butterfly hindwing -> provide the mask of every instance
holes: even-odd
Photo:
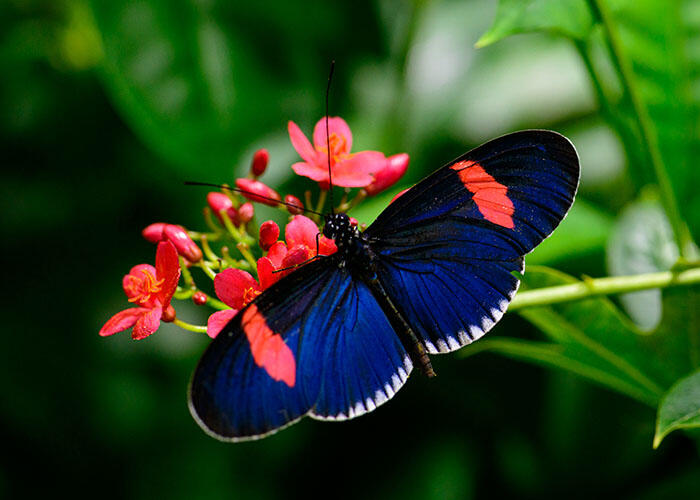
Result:
[[[510,272],[523,270],[522,256],[530,251],[553,231],[570,208],[578,185],[579,167],[575,150],[566,138],[553,132],[536,130],[515,133],[491,141],[473,150],[430,175],[392,203],[366,231],[379,262],[379,279],[401,312],[423,341],[429,352],[449,352],[480,337],[501,317],[518,286],[518,281]]]
[[[369,411],[390,398],[406,379],[411,369],[411,362],[388,320],[364,283],[353,278],[346,268],[338,266],[337,258],[332,257],[311,263],[281,280],[241,311],[219,334],[205,352],[194,374],[190,389],[190,407],[195,418],[208,433],[220,439],[235,441],[262,437],[292,423],[307,414],[319,419],[345,419]]]

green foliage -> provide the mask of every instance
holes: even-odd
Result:
[[[496,17],[492,26],[477,42],[476,47],[485,47],[513,34],[541,31],[564,35],[576,39],[583,39],[587,37],[593,25],[594,19],[586,0],[500,0]]]
[[[657,448],[665,436],[676,429],[690,429],[700,427],[700,369],[690,375],[678,381],[664,396],[659,407],[653,446]]]
[[[671,228],[660,204],[655,199],[634,201],[624,209],[618,218],[607,245],[607,257],[610,273],[616,276],[648,273],[670,270],[679,257],[678,249],[674,242]],[[660,322],[662,313],[661,306],[661,292],[657,290],[646,290],[620,296],[620,300],[631,317],[644,330],[653,330]]]

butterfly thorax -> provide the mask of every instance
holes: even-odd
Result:
[[[372,259],[372,253],[367,240],[355,225],[352,224],[348,215],[344,213],[333,213],[325,216],[325,223],[323,229],[323,235],[329,238],[333,239],[338,249],[338,253],[344,257],[342,262],[358,264],[362,267],[367,266]]]

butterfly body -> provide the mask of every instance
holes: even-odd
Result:
[[[554,230],[571,206],[578,185],[579,171],[578,158],[572,144],[558,133],[536,130],[519,132],[490,141],[442,167],[391,203],[363,233],[350,224],[348,215],[340,213],[326,216],[322,234],[334,240],[339,251],[308,263],[276,283],[236,315],[206,350],[192,379],[190,390],[190,410],[203,429],[218,439],[234,441],[260,438],[276,431],[306,415],[323,420],[343,420],[371,411],[391,398],[406,381],[414,365],[430,377],[434,374],[427,354],[450,352],[479,339],[501,318],[520,283],[513,273],[525,271],[523,257]]]

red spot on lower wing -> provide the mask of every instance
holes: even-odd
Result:
[[[477,163],[472,161],[462,161],[454,164],[450,168],[456,171],[465,187],[473,194],[473,199],[484,218],[493,223],[511,229],[515,228],[512,218],[514,211],[513,203],[507,195],[508,188],[498,182]]]
[[[296,366],[294,356],[291,350],[286,344],[280,335],[273,332],[267,324],[264,317],[259,311],[255,304],[251,304],[245,311],[242,318],[242,327],[249,342],[252,355],[257,366],[263,367],[274,380],[285,382],[289,387],[293,387],[295,383]]]

